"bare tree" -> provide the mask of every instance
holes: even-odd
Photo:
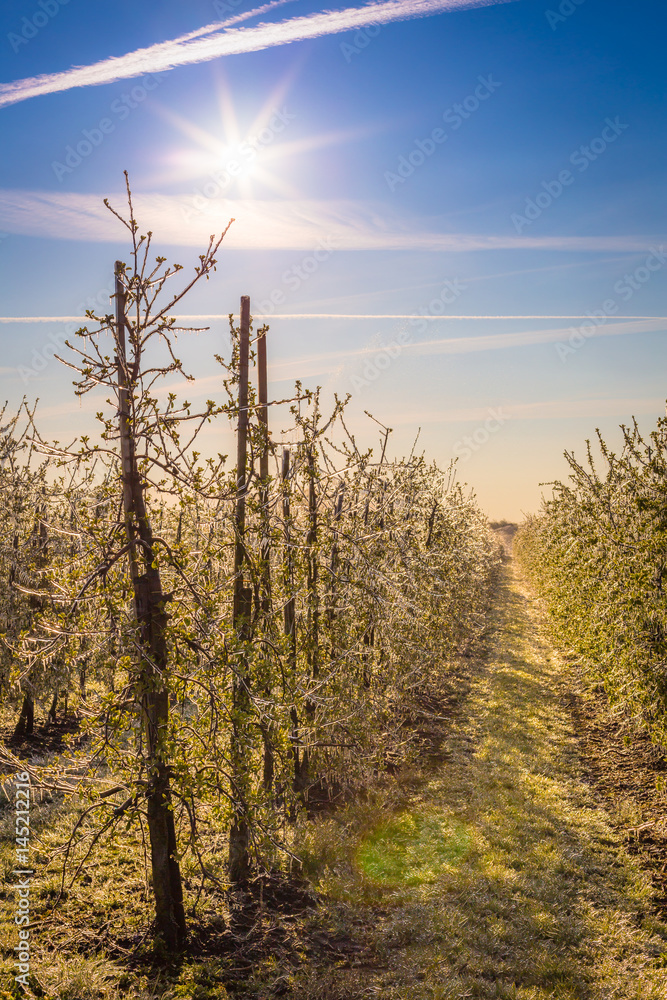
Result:
[[[170,777],[172,769],[169,746],[169,684],[170,664],[167,637],[169,595],[164,592],[159,559],[169,559],[169,545],[154,532],[151,509],[187,488],[204,495],[218,490],[223,456],[201,465],[193,445],[201,429],[220,409],[210,400],[196,413],[186,401],[179,407],[173,394],[168,395],[166,405],[160,403],[155,384],[174,372],[188,379],[175,352],[175,334],[180,331],[170,314],[194,285],[215,270],[215,256],[227,230],[218,238],[211,237],[190,281],[178,292],[161,300],[166,284],[182,267],[165,267],[165,257],[149,262],[152,234],[139,235],[127,173],[128,220],[104,202],[129,231],[132,244],[132,263],[115,262],[115,316],[87,315],[100,324],[98,330],[79,329],[84,348],[71,347],[80,356],[77,364],[65,362],[78,373],[77,393],[81,395],[102,386],[110,390],[116,402],[116,417],[98,414],[103,424],[102,445],[93,445],[83,436],[79,453],[59,454],[60,460],[84,463],[102,455],[118,469],[118,484],[122,491],[123,534],[114,530],[106,548],[105,560],[94,576],[105,574],[111,565],[124,557],[128,565],[133,597],[133,620],[126,623],[126,644],[133,649],[136,664],[129,693],[140,708],[143,724],[139,785],[145,798],[155,902],[156,929],[169,947],[180,947],[185,941],[186,929]],[[155,358],[160,347],[164,357]]]

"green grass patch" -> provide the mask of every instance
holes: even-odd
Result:
[[[466,855],[470,846],[470,835],[466,825],[441,812],[422,813],[404,812],[377,827],[363,839],[356,853],[356,862],[359,869],[367,879],[388,887],[414,887],[435,882],[448,870],[459,863]]]

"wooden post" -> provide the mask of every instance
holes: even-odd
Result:
[[[425,548],[428,549],[431,544],[436,515],[438,507],[438,503],[436,499],[434,502],[432,510],[427,523],[427,535],[425,543]]]
[[[307,469],[309,482],[308,499],[308,530],[306,538],[307,566],[306,592],[307,600],[307,628],[308,634],[306,652],[308,672],[308,680],[312,685],[319,678],[319,634],[318,555],[316,549],[318,534],[315,454],[313,441],[308,445],[307,458]],[[310,755],[307,747],[302,751],[299,772],[298,789],[303,799],[307,804],[307,792],[310,776]],[[316,707],[311,695],[306,696],[305,710],[308,723],[312,726],[314,720]]]
[[[266,341],[266,331],[264,330],[258,338],[257,347],[258,375],[258,418],[262,425],[264,434],[263,446],[260,458],[260,480],[263,486],[266,486],[269,474],[269,439],[268,416],[268,383]],[[267,498],[268,492],[268,487],[266,493],[263,499]]]
[[[342,514],[345,491],[345,483],[341,482],[337,492],[334,507],[333,541],[330,564],[330,579],[329,606],[327,612],[327,617],[330,633],[331,642],[330,659],[333,668],[336,657],[336,650],[333,632],[334,626],[337,583],[336,575],[338,567],[339,555],[338,537],[339,533],[338,527]]]
[[[368,648],[373,646],[374,636],[374,630],[372,625],[367,624],[363,637],[364,650],[362,653],[362,678],[364,688],[368,689],[371,685],[370,657]],[[368,481],[367,495],[364,512],[364,527],[366,528],[368,524],[370,508],[372,476],[369,472]]]
[[[290,473],[290,452],[288,448],[283,449],[281,475],[283,489],[282,496],[282,507],[285,542],[285,556],[284,563],[285,585],[288,596],[284,608],[284,633],[291,638],[290,647],[290,662],[296,658],[295,609],[295,599],[293,593],[293,569],[290,522],[290,498],[288,482]]]
[[[243,568],[246,557],[244,537],[247,487],[247,446],[249,419],[248,410],[248,378],[249,356],[250,303],[249,296],[242,296],[240,305],[238,406],[235,529],[233,627],[241,644],[250,639],[250,624],[252,608],[252,588],[244,586]],[[232,683],[232,718],[231,753],[235,800],[233,817],[229,838],[229,870],[232,883],[239,884],[247,880],[249,873],[249,833],[245,791],[248,783],[247,755],[244,749],[243,729],[247,728],[250,705],[247,654],[243,651]]]
[[[239,615],[243,585],[243,564],[245,560],[245,548],[244,544],[247,476],[247,444],[249,420],[248,411],[249,324],[250,305],[248,296],[243,296],[241,300],[239,356],[238,424],[237,429],[236,500],[235,519],[236,539],[234,569],[235,575],[235,596],[237,603],[234,614],[235,623],[239,621]]]
[[[260,501],[262,524],[262,538],[260,551],[262,588],[261,605],[263,613],[267,615],[270,607],[269,524],[268,510],[269,494],[269,456],[270,448],[268,418],[268,386],[266,340],[265,330],[258,338],[257,347],[258,377],[258,419],[262,426],[263,440],[259,463],[260,495]]]
[[[284,553],[283,568],[286,597],[284,605],[284,633],[288,639],[287,660],[287,675],[293,688],[296,677],[296,660],[297,654],[295,600],[294,591],[289,481],[290,471],[290,450],[285,448],[282,455],[281,477],[282,485],[282,510],[284,530]],[[290,740],[294,774],[293,789],[299,793],[301,787],[301,767],[299,731],[299,722],[296,707],[293,703],[290,710],[291,731]]]
[[[258,419],[262,428],[263,436],[259,462],[261,535],[260,548],[259,601],[263,629],[268,631],[271,599],[270,548],[269,497],[269,458],[270,448],[268,418],[268,383],[266,337],[266,327],[259,332],[257,345],[258,393]],[[270,793],[273,784],[274,768],[274,756],[271,735],[272,725],[262,720],[261,729],[264,746],[263,785],[266,792]],[[265,667],[264,692],[269,702],[272,694],[272,682],[270,668]],[[270,644],[264,644],[264,655],[267,665],[271,654]]]
[[[316,548],[318,537],[317,500],[315,480],[316,474],[314,447],[312,443],[308,450],[308,473],[309,481],[308,522],[309,528],[306,540],[308,555],[307,578],[307,588],[309,604],[308,618],[310,627],[309,646],[308,654],[312,680],[317,680],[319,673],[319,609],[318,586],[318,562]],[[315,706],[310,700],[307,704],[307,712],[310,717],[314,716]]]

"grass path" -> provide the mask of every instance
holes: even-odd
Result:
[[[546,640],[540,610],[510,562],[504,567],[487,660],[454,722],[446,741],[447,759],[413,785],[399,809],[377,822],[344,851],[324,824],[318,835],[330,861],[320,884],[338,903],[331,919],[358,926],[359,958],[347,968],[318,970],[295,996],[397,1000],[492,998],[527,1000],[661,1000],[667,999],[667,926],[649,916],[650,880],[626,851],[584,779],[572,719],[566,705],[567,673]]]

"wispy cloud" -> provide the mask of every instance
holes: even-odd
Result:
[[[512,349],[559,342],[568,338],[571,332],[569,328],[560,327],[549,329],[536,329],[509,333],[434,339],[403,345],[401,357],[431,357],[448,354],[462,354]],[[377,342],[356,350],[344,350],[288,359],[277,359],[271,364],[270,377],[277,382],[309,377],[330,376],[335,372],[345,381],[345,373],[353,372],[361,362],[377,354],[381,347]],[[595,336],[637,335],[664,330],[667,326],[667,319],[658,318],[646,320],[621,321],[599,328]]]
[[[617,417],[627,422],[631,416],[663,414],[665,407],[665,397],[601,397],[584,399],[562,398],[528,402],[510,402],[497,404],[506,418],[513,420],[563,420],[567,419]],[[487,403],[477,406],[454,407],[396,412],[391,419],[392,427],[425,425],[433,423],[443,424],[476,423],[488,417],[489,409]],[[100,393],[95,398],[85,397],[74,406],[71,401],[42,407],[37,411],[40,420],[69,416],[74,412],[91,415],[100,410]],[[187,391],[188,399],[194,399],[197,389],[203,391],[220,385],[220,375],[187,383],[181,382],[161,388],[162,395],[169,391]]]
[[[596,419],[604,417],[619,417],[629,420],[632,415],[663,414],[665,406],[664,398],[635,398],[557,399],[526,403],[503,403],[501,407],[503,416],[509,420],[559,420],[589,417]],[[391,419],[392,426],[458,423],[477,422],[489,416],[488,406],[475,407],[405,412]]]
[[[87,66],[77,66],[63,72],[28,78],[0,85],[0,106],[12,104],[37,96],[81,87],[94,86],[151,73],[164,72],[183,65],[204,62],[223,56],[242,54],[356,29],[369,23],[380,24],[430,16],[441,13],[513,2],[513,0],[382,0],[377,2],[335,11],[325,11],[277,22],[259,24],[250,28],[231,28],[227,26],[242,18],[234,18],[227,22],[215,22],[183,36],[131,52],[119,57],[111,57]],[[245,19],[262,13],[278,4],[267,4],[248,13]]]
[[[661,239],[653,235],[553,236],[467,234],[446,232],[446,219],[411,216],[385,204],[350,200],[302,200],[210,199],[202,212],[193,213],[189,196],[137,193],[132,197],[140,226],[152,229],[163,245],[202,247],[212,232],[221,232],[232,218],[236,219],[225,239],[226,249],[251,249],[312,250],[325,238],[338,250],[418,250],[438,252],[458,252],[507,249],[535,249],[583,252],[644,252]],[[86,193],[0,189],[0,227],[9,232],[42,238],[65,239],[89,242],[118,242],[126,234],[104,205],[102,195]],[[110,195],[110,203],[122,211],[126,195]]]
[[[552,328],[515,331],[506,333],[441,338],[404,344],[401,354],[421,356],[483,352],[564,341],[571,335],[572,327],[554,327]],[[359,361],[382,350],[382,345],[374,340],[372,344],[353,350],[347,349],[285,359],[277,359],[272,363],[270,375],[275,379],[289,378],[292,371],[297,379],[305,374],[330,373],[333,367]],[[609,322],[595,330],[594,338],[650,333],[667,329],[667,317],[653,316],[610,317]],[[459,321],[472,320],[555,320],[588,318],[580,316],[467,316],[436,317],[438,321],[449,320]],[[83,320],[87,317],[0,317],[0,324],[22,323],[27,324]],[[428,317],[397,314],[372,317],[365,315],[344,317],[339,314],[327,314],[325,318],[377,319],[398,320],[414,318],[421,320]],[[186,321],[228,320],[228,315],[182,315],[175,318]],[[208,383],[208,379],[200,379],[195,383],[201,387]],[[303,318],[308,314],[296,315],[293,318]]]
[[[28,316],[14,317],[6,316],[0,318],[0,323],[5,324],[29,324],[75,322],[84,320],[88,317],[80,316]]]
[[[568,339],[572,332],[570,328],[561,327],[542,330],[530,330],[499,334],[450,338],[409,344],[404,347],[404,351],[418,355],[453,354],[495,350],[558,342]],[[667,320],[661,316],[656,318],[614,322],[596,329],[595,337],[648,333],[664,330],[667,325]]]
[[[503,334],[448,338],[405,344],[402,349],[402,357],[419,357],[501,350],[558,342],[569,337],[571,330],[560,326],[559,328],[530,330]],[[350,349],[284,358],[271,358],[269,368],[269,376],[272,383],[324,376],[345,379],[346,374],[366,358],[374,356],[382,346],[374,343],[355,350]],[[626,335],[639,335],[667,329],[667,319],[658,317],[633,321],[624,319],[599,328],[594,337]],[[195,398],[212,393],[221,382],[218,374],[195,379],[191,381],[179,380],[164,387],[164,391],[187,392],[188,398]]]

